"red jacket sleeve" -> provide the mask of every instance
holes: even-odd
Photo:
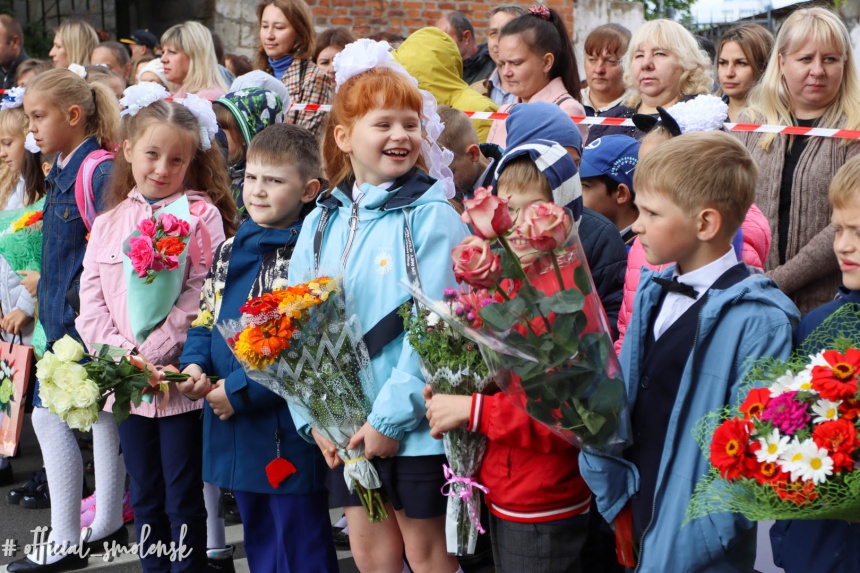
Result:
[[[506,446],[531,450],[542,453],[556,452],[574,448],[574,446],[529,416],[521,409],[514,405],[503,391],[493,395],[473,394],[471,411],[468,429],[486,435],[490,440]]]

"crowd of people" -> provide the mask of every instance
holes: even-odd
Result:
[[[450,12],[405,38],[388,32],[361,39],[343,27],[316,32],[313,11],[303,0],[261,0],[256,8],[260,42],[253,59],[225,53],[219,38],[197,21],[182,22],[158,36],[145,29],[113,42],[79,19],[58,26],[48,61],[29,58],[19,22],[0,14],[0,207],[41,212],[41,269],[13,269],[0,242],[0,327],[8,342],[19,336],[40,355],[68,335],[89,345],[109,343],[153,366],[152,391],[120,425],[107,405],[91,424],[96,492],[86,497],[83,463],[74,433],[32,388],[32,420],[45,468],[8,494],[9,503],[51,508],[50,541],[55,548],[129,543],[125,521],[134,519],[143,571],[232,571],[233,548],[226,544],[223,505],[227,491],[238,507],[251,571],[336,572],[335,536],[345,539],[361,572],[457,573],[462,564],[446,550],[443,433],[461,426],[488,436],[488,447],[478,480],[487,487],[483,511],[491,557],[498,573],[624,571],[616,558],[615,521],[631,519],[637,572],[754,571],[757,529],[738,514],[719,514],[682,524],[694,487],[709,467],[691,432],[706,413],[735,405],[751,358],[789,356],[799,319],[814,309],[855,301],[860,291],[860,145],[853,139],[757,132],[725,133],[724,122],[860,130],[860,83],[850,36],[839,16],[824,8],[797,9],[774,34],[756,23],[733,26],[714,47],[672,20],[651,20],[633,32],[609,22],[587,34],[581,68],[565,20],[547,6],[495,5],[477,29],[466,14]],[[631,414],[629,446],[613,454],[582,451],[527,415],[503,392],[460,397],[432,393],[401,327],[378,329],[410,298],[399,282],[416,279],[434,299],[457,284],[450,253],[471,231],[459,214],[495,195],[508,207],[518,232],[528,205],[549,201],[570,210],[620,359]],[[352,439],[379,472],[390,518],[371,524],[357,495],[347,488],[338,449],[283,400],[248,377],[216,325],[240,317],[248,299],[320,274],[339,275],[375,348],[369,359],[376,381],[371,414]],[[136,308],[129,285],[127,238],[164,212],[184,219],[190,239],[175,302],[163,312]],[[858,525],[834,521],[779,522],[772,531],[774,560],[787,571],[860,571]],[[87,567],[85,552],[37,551],[8,565],[8,572],[59,572]],[[279,457],[290,461],[293,475],[273,481],[266,468]],[[181,542],[189,551],[179,559],[147,548]],[[16,481],[9,457],[0,457],[0,485]],[[345,526],[332,528],[328,508],[344,507]],[[630,118],[589,126],[571,117]],[[170,368],[188,375],[187,381],[162,383]],[[470,119],[473,112],[498,112],[506,119]]]

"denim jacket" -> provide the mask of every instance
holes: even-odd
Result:
[[[43,257],[41,278],[38,287],[39,315],[49,344],[68,334],[79,339],[75,326],[76,313],[69,299],[77,299],[87,241],[87,229],[76,204],[74,187],[78,171],[84,159],[92,152],[101,148],[95,137],[90,137],[79,146],[63,169],[59,168],[56,160],[46,179],[46,195],[43,220]],[[93,175],[93,191],[98,212],[104,210],[103,193],[113,162],[105,161],[96,168]]]

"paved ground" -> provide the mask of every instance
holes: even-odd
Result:
[[[23,424],[22,438],[18,456],[12,460],[16,484],[12,486],[0,488],[0,567],[5,573],[5,564],[23,556],[23,546],[33,539],[32,529],[50,526],[50,509],[38,510],[30,510],[6,503],[5,499],[8,491],[26,481],[30,473],[42,467],[41,454],[28,415]],[[141,571],[136,556],[126,555],[108,563],[100,557],[91,556],[87,570],[100,570],[112,573],[136,573]],[[243,534],[241,525],[228,525],[226,535],[228,544],[234,544],[237,548],[235,559],[237,573],[244,573],[249,571],[242,544]],[[338,552],[340,573],[359,573],[348,551]],[[467,573],[492,573],[494,567],[485,565],[466,569]],[[332,510],[332,518],[335,522],[341,515],[340,510]],[[88,474],[84,477],[92,487],[94,482],[92,474]],[[130,539],[134,539],[134,526],[129,526]],[[91,459],[91,452],[84,452],[85,460]]]

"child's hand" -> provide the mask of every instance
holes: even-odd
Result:
[[[225,421],[231,417],[235,413],[226,393],[224,386],[224,379],[220,379],[211,389],[206,395],[206,399],[213,410],[213,413],[218,416],[220,420]]]
[[[4,316],[0,322],[0,329],[13,335],[19,335],[22,329],[34,319],[21,310],[16,308]]]
[[[314,429],[312,429],[311,434],[321,451],[329,467],[333,469],[343,463],[336,451],[336,446],[330,441]]]
[[[177,389],[189,398],[193,400],[197,400],[206,396],[211,389],[212,385],[208,377],[197,364],[191,364],[182,371],[190,376],[188,380],[176,383]]]
[[[437,439],[441,439],[444,433],[452,429],[468,425],[471,413],[472,397],[437,394],[433,395],[431,386],[427,385],[423,392],[427,412],[426,416],[430,423],[430,430],[431,436]]]
[[[22,279],[21,283],[30,295],[35,299],[37,295],[38,282],[40,278],[40,272],[36,271],[18,271],[19,275]]]
[[[369,460],[376,457],[383,458],[393,457],[399,449],[399,441],[388,437],[380,433],[367,421],[350,440],[347,449],[354,449],[363,442],[365,447],[365,458]]]

